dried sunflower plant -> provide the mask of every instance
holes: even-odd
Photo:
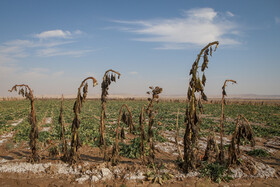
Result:
[[[197,58],[193,64],[189,74],[191,77],[189,82],[188,95],[188,99],[189,101],[186,110],[186,115],[185,120],[186,128],[184,138],[184,158],[183,169],[186,173],[192,170],[196,169],[198,160],[198,155],[197,141],[200,128],[199,126],[200,120],[199,114],[197,112],[197,104],[199,107],[201,113],[202,111],[202,106],[201,101],[196,99],[196,92],[200,93],[202,99],[207,101],[207,97],[204,92],[204,88],[206,81],[206,77],[204,73],[205,69],[208,68],[208,55],[212,56],[212,52],[216,50],[220,42],[216,41],[210,43],[203,48],[198,55]],[[201,72],[203,72],[202,79],[200,79],[198,71],[200,58],[203,56],[203,63],[201,67]],[[213,51],[212,46],[216,46]]]
[[[105,125],[106,111],[106,105],[109,87],[109,86],[112,82],[116,82],[117,77],[119,79],[121,75],[120,73],[111,69],[110,69],[106,71],[103,77],[103,81],[101,85],[102,90],[101,97],[101,109],[100,126],[100,130],[99,147],[100,147],[102,151],[104,156],[104,160],[108,162],[109,158],[107,154],[106,142],[105,137],[105,133],[106,129]]]
[[[153,96],[150,98],[148,98],[149,104],[147,108],[146,109],[146,113],[148,117],[149,121],[148,122],[148,133],[149,151],[149,155],[148,162],[150,163],[154,163],[155,155],[155,149],[153,139],[153,131],[152,129],[154,122],[155,115],[159,112],[156,110],[154,110],[154,102],[158,103],[159,101],[159,95],[162,91],[163,89],[157,86],[155,88],[153,87],[148,87],[152,90],[146,93]]]
[[[119,159],[119,143],[118,145],[119,133],[120,123],[121,121],[126,124],[129,128],[130,132],[133,132],[130,130],[135,128],[134,127],[132,118],[132,114],[130,110],[126,104],[123,104],[121,107],[119,114],[118,123],[116,131],[115,143],[113,149],[112,154],[112,158],[111,158],[113,166],[114,165],[116,165],[118,163]],[[124,110],[126,108],[128,112],[128,114],[126,114]],[[123,129],[122,127],[122,131],[124,131]]]
[[[227,81],[226,79],[222,88],[222,97],[221,108],[221,112],[220,129],[220,144],[219,161],[222,163],[226,162],[225,161],[224,150],[223,143],[224,127],[224,122],[225,118],[224,111],[224,105],[226,104],[225,100],[225,96],[227,96],[225,88],[226,88],[228,82],[232,82],[233,84],[236,83],[234,84],[238,83],[234,80],[232,80],[228,79]]]
[[[61,98],[61,102],[60,115],[58,121],[60,125],[61,128],[60,139],[62,142],[62,151],[63,153],[62,160],[67,160],[68,156],[68,152],[67,143],[65,137],[65,128],[64,124],[63,109],[63,94]]]
[[[31,156],[29,159],[30,162],[33,163],[40,161],[40,157],[37,151],[37,147],[38,131],[37,121],[36,119],[34,103],[35,97],[34,99],[33,93],[31,89],[28,85],[22,84],[21,85],[17,85],[13,86],[11,90],[9,90],[9,92],[16,91],[16,92],[18,91],[18,94],[27,99],[29,99],[31,106],[31,110],[28,119],[29,123],[31,126],[31,128],[29,136],[30,140],[29,144],[31,151]],[[19,90],[17,90],[18,88]]]
[[[249,141],[252,147],[255,146],[255,142],[254,135],[253,131],[249,122],[243,115],[239,115],[236,121],[236,126],[234,134],[232,135],[232,139],[230,144],[228,152],[229,156],[228,161],[228,166],[229,166],[240,163],[238,159],[238,157],[240,153],[240,149],[239,147],[241,143],[241,140],[245,140]],[[243,121],[241,120],[242,118],[243,120]]]
[[[77,152],[79,147],[81,146],[81,144],[79,140],[78,130],[80,125],[79,115],[81,112],[82,105],[85,101],[87,96],[88,89],[88,85],[87,80],[92,80],[93,82],[93,87],[97,85],[97,82],[95,78],[93,77],[89,77],[85,79],[84,79],[78,89],[77,97],[73,107],[74,117],[72,124],[72,128],[71,131],[72,133],[71,148],[68,161],[70,164],[74,164],[75,163],[79,160],[79,156]],[[81,89],[83,92],[83,94],[81,94]]]
[[[141,154],[142,162],[145,163],[146,163],[145,150],[145,146],[144,142],[146,138],[144,128],[145,119],[144,112],[145,105],[143,105],[141,109],[141,111],[139,117],[139,126],[140,130],[141,146]]]

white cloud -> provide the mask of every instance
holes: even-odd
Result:
[[[279,17],[275,17],[275,23],[278,24],[280,23],[280,18]]]
[[[228,16],[233,17],[235,16],[232,12],[228,11],[226,12]]]
[[[68,56],[79,57],[85,54],[94,51],[92,50],[65,50],[54,48],[49,48],[45,49],[42,49],[37,51],[37,55],[41,57],[45,57],[60,56]]]
[[[71,32],[70,31],[56,30],[52,30],[48,31],[45,31],[38,34],[35,34],[35,37],[42,39],[51,38],[66,38],[71,36]]]
[[[202,19],[200,20],[205,21],[207,20],[211,21],[217,16],[217,12],[216,12],[211,8],[201,8],[197,9],[193,9],[186,11],[185,12],[187,17],[188,17],[192,19]]]
[[[18,39],[5,42],[0,45],[0,54],[1,58],[12,59],[23,58],[29,56],[38,56],[42,57],[59,56],[69,56],[78,57],[83,55],[93,50],[84,50],[69,48],[69,44],[79,41],[75,40],[76,36],[83,34],[82,30],[77,30],[72,33],[69,31],[55,30],[50,31],[45,31],[39,34],[34,35],[37,37],[27,40]],[[67,49],[63,46],[68,45]],[[60,48],[56,47],[60,46]]]
[[[48,41],[39,41],[23,40],[13,40],[3,43],[7,46],[12,46],[33,48],[38,47],[52,47],[62,45],[73,43],[76,42],[72,40],[68,41],[52,41],[54,40]]]
[[[23,48],[18,46],[0,46],[0,56],[5,57],[8,59],[19,58],[27,57],[28,56],[27,52],[26,54]]]
[[[70,31],[65,31],[58,29],[56,30],[54,30],[44,31],[38,34],[33,35],[37,38],[42,39],[59,38],[70,38],[76,35],[80,35],[84,33],[80,30],[75,30],[75,31],[71,33]]]
[[[178,49],[182,49],[186,47],[191,44],[200,45],[204,45],[215,40],[219,40],[221,44],[226,45],[235,45],[241,43],[232,37],[235,36],[239,33],[237,24],[229,20],[224,16],[215,11],[211,8],[201,8],[199,9],[193,9],[184,11],[181,18],[164,19],[150,20],[139,20],[135,21],[117,20],[113,21],[116,23],[130,25],[130,29],[127,29],[126,32],[136,33],[134,34],[142,35],[143,37],[134,38],[133,40],[147,42],[159,42],[164,44],[156,49],[159,49]],[[233,15],[232,13],[228,12],[227,14]]]

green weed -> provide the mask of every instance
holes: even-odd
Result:
[[[233,178],[229,176],[227,167],[218,163],[213,163],[207,164],[209,163],[205,162],[204,161],[202,169],[200,171],[202,177],[207,177],[211,178],[211,180],[217,183],[219,183],[223,181],[225,182],[229,182]]]
[[[269,152],[265,151],[267,150],[259,149],[253,149],[255,150],[248,151],[247,154],[251,156],[260,157],[269,157],[270,156]]]

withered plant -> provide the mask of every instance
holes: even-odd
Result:
[[[131,133],[135,130],[135,126],[134,126],[132,118],[132,114],[128,107],[126,107],[128,106],[124,104],[127,109],[128,113],[128,114],[124,111],[123,110],[121,121],[122,119],[122,122],[126,124],[129,128],[129,132]]]
[[[63,94],[61,98],[61,102],[60,115],[58,121],[60,124],[61,128],[60,139],[62,142],[62,151],[63,153],[62,160],[67,160],[68,156],[67,141],[66,143],[65,134],[65,129],[64,125],[63,112]]]
[[[105,127],[106,109],[106,105],[109,87],[109,86],[111,83],[112,82],[116,82],[116,75],[119,80],[121,74],[118,72],[111,69],[110,69],[106,71],[103,77],[103,81],[101,85],[102,90],[101,97],[101,108],[100,127],[100,133],[99,146],[103,152],[104,156],[104,160],[106,161],[109,159],[107,155],[106,145],[105,136]]]
[[[120,123],[121,121],[126,124],[129,128],[130,130],[131,128],[129,127],[133,126],[132,118],[132,114],[127,105],[125,104],[124,103],[121,107],[119,114],[118,123],[116,131],[115,144],[113,147],[112,156],[112,164],[114,165],[118,163],[119,159],[119,143],[118,145]],[[129,114],[127,115],[124,110],[124,108],[126,108]],[[122,128],[123,134],[124,132],[123,128]]]
[[[146,138],[144,128],[145,117],[144,116],[144,109],[145,105],[143,105],[141,109],[141,112],[139,116],[139,122],[140,130],[141,134],[140,132],[141,144],[141,152],[142,162],[145,163],[146,163],[145,152],[145,147],[144,142]]]
[[[179,129],[178,125],[179,117],[179,108],[177,112],[176,128],[175,142],[177,146],[177,149],[179,153],[179,156],[180,162],[183,162],[183,157],[179,144],[179,139],[178,141],[179,135]]]
[[[150,91],[148,91],[147,94],[152,94],[152,97],[150,98],[148,98],[149,104],[146,110],[146,113],[149,119],[148,124],[148,133],[149,151],[149,155],[148,162],[153,163],[154,163],[155,155],[155,151],[153,139],[153,132],[152,128],[154,123],[155,114],[156,115],[158,111],[156,110],[154,110],[154,102],[159,102],[159,95],[162,91],[162,88],[161,88],[157,86],[155,88],[153,87],[148,87],[152,90]]]
[[[222,163],[224,163],[225,159],[224,152],[223,142],[224,130],[224,122],[225,118],[224,113],[224,105],[226,104],[225,100],[225,96],[227,96],[225,88],[226,88],[228,82],[232,82],[233,84],[237,82],[234,80],[225,80],[224,84],[222,88],[222,96],[221,109],[221,113],[220,130],[220,146],[219,161]]]
[[[251,146],[254,146],[255,144],[254,135],[253,131],[249,122],[243,115],[239,115],[236,122],[236,126],[234,134],[232,136],[231,145],[230,143],[228,155],[229,154],[228,166],[236,164],[239,164],[238,157],[240,153],[240,149],[239,148],[241,141],[242,140],[246,140],[250,142]],[[243,119],[243,121],[240,120]],[[245,124],[244,122],[245,120]]]
[[[207,146],[205,150],[205,153],[203,159],[204,161],[208,161],[209,159],[214,157],[215,162],[218,159],[219,155],[219,150],[216,140],[215,133],[213,129],[214,128],[212,128],[209,133],[209,135],[207,141]],[[214,155],[214,156],[211,155],[215,154]]]
[[[214,52],[218,46],[219,42],[215,40],[215,42],[210,43],[201,50],[197,57],[197,58],[193,64],[189,74],[191,77],[189,83],[188,94],[188,98],[189,102],[186,109],[186,115],[185,119],[186,127],[184,138],[184,159],[183,168],[185,172],[189,172],[191,170],[196,169],[198,156],[197,141],[200,127],[199,126],[200,121],[199,116],[197,112],[197,102],[200,107],[199,107],[202,112],[202,105],[200,101],[198,102],[195,94],[196,92],[200,93],[202,99],[207,101],[207,97],[204,92],[204,88],[206,81],[206,77],[204,73],[205,69],[209,66],[208,65],[209,60],[208,59],[209,53],[211,57],[213,50],[211,46],[216,45]],[[198,72],[199,64],[199,60],[203,54],[203,63],[201,67],[201,72],[203,72],[202,79],[200,79]]]
[[[17,89],[19,89],[18,94],[21,95],[27,99],[29,99],[31,106],[31,110],[28,119],[29,123],[31,126],[31,130],[29,136],[30,140],[29,144],[31,151],[31,156],[29,160],[32,163],[38,162],[40,159],[40,157],[37,151],[37,147],[38,131],[37,121],[36,119],[34,103],[34,98],[33,93],[31,89],[28,85],[22,84],[21,85],[17,85],[13,86],[11,90],[9,90],[9,92],[16,91],[17,93]]]
[[[97,82],[95,78],[93,77],[89,77],[85,79],[84,79],[78,89],[77,97],[73,107],[74,117],[72,124],[72,128],[71,131],[72,133],[71,148],[68,161],[69,161],[70,164],[73,164],[77,162],[79,158],[79,156],[77,152],[79,147],[81,146],[79,139],[78,131],[80,124],[79,115],[81,111],[82,105],[85,102],[88,90],[88,84],[86,81],[91,79],[93,82],[93,87],[97,85]],[[83,94],[81,94],[81,93],[81,88],[83,92]]]

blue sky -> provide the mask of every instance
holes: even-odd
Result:
[[[1,0],[0,5],[0,96],[15,96],[7,92],[15,83],[25,83],[30,85],[37,95],[74,95],[81,81],[88,76],[93,76],[101,83],[104,72],[108,69],[118,70],[122,75],[119,81],[110,87],[110,94],[144,95],[150,86],[162,86],[164,95],[186,95],[188,76],[190,68],[201,48],[213,41],[219,40],[220,46],[210,59],[209,67],[206,71],[207,82],[205,91],[209,95],[221,95],[221,87],[225,79],[235,79],[239,84],[228,86],[228,93],[241,94],[280,95],[280,64],[278,55],[280,48],[280,0],[238,0],[234,1],[226,0],[206,0],[188,1],[160,0],[134,1],[130,0],[92,1],[57,1]],[[89,91],[91,95],[100,94],[100,85]]]

